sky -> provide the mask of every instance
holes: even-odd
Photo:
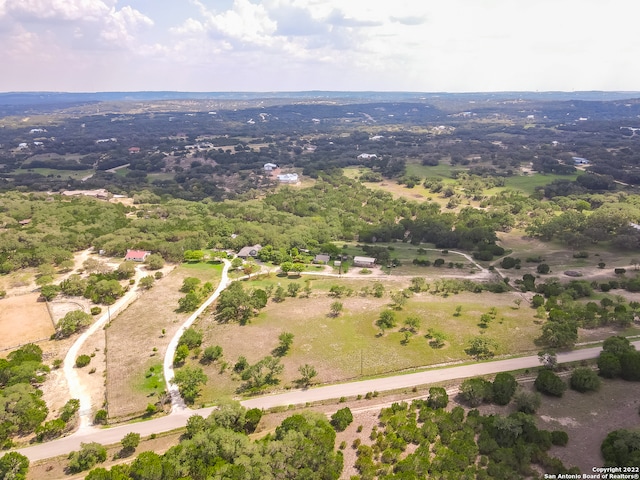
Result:
[[[0,0],[0,91],[64,91],[75,92],[167,90],[198,92],[233,91],[265,92],[322,90],[343,91],[401,91],[426,92],[640,90],[640,36],[637,25],[636,0],[80,0]]]

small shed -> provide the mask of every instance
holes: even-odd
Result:
[[[355,256],[353,260],[353,265],[357,267],[370,268],[375,266],[376,259],[371,257],[369,257]]]
[[[313,263],[320,264],[327,264],[330,260],[330,255],[326,254],[319,254],[317,255],[316,255],[313,261]]]

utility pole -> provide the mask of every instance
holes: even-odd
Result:
[[[363,349],[361,349],[361,356],[360,375],[362,378],[363,374]]]

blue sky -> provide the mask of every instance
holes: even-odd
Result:
[[[635,61],[640,48],[633,0],[359,0],[0,0],[0,91],[131,91],[138,90],[239,91],[361,90],[395,91],[600,90],[640,90],[640,62]]]

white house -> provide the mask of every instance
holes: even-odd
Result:
[[[362,153],[357,156],[358,159],[368,159],[377,158],[377,155],[375,154]]]
[[[295,184],[299,182],[298,174],[296,173],[289,173],[287,174],[281,174],[277,176],[278,181],[281,183]]]
[[[574,165],[588,165],[589,163],[590,162],[586,159],[581,157],[572,157],[572,159],[574,163]]]
[[[271,173],[274,169],[278,168],[278,165],[273,163],[265,163],[263,167],[265,173]]]

